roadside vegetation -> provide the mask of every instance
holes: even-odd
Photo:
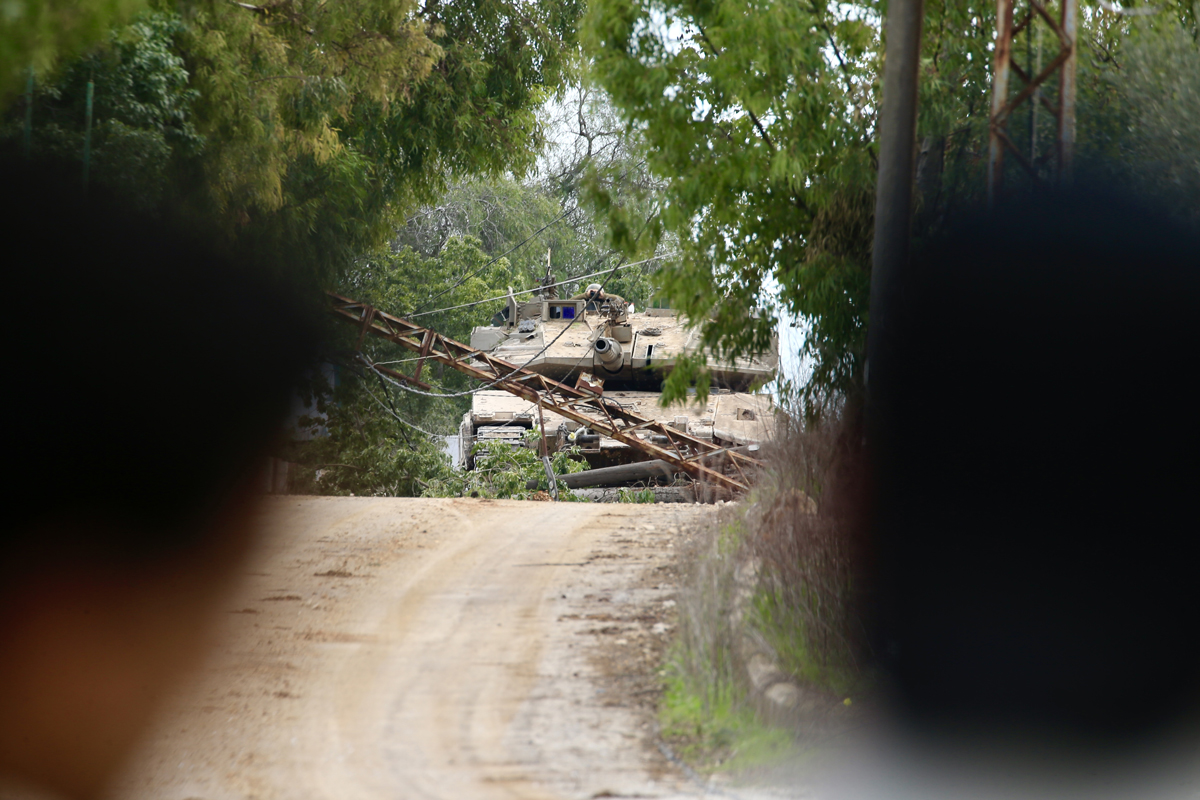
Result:
[[[764,724],[749,701],[747,685],[737,659],[737,638],[742,632],[741,622],[734,618],[738,600],[737,569],[745,530],[737,509],[724,509],[713,524],[697,532],[681,553],[681,587],[677,596],[678,632],[662,671],[664,690],[659,713],[663,740],[687,763],[705,775],[719,770],[734,771],[767,763],[790,752],[792,735]]]
[[[864,610],[868,589],[858,535],[863,529],[858,493],[861,488],[861,456],[853,418],[834,418],[818,424],[781,411],[776,438],[763,449],[764,467],[752,492],[740,502],[724,507],[711,527],[698,532],[682,554],[683,576],[679,600],[679,634],[664,672],[665,690],[661,715],[663,738],[698,769],[736,772],[765,765],[802,748],[819,748],[855,713],[854,704],[870,703],[873,681]],[[753,697],[747,662],[757,654],[766,655],[781,675],[802,688],[822,712],[811,719],[792,720],[783,728],[773,727],[760,715],[761,699]]]
[[[539,454],[540,432],[531,429],[525,436],[525,447],[515,447],[505,441],[496,440],[478,443],[475,450],[475,469],[468,472],[457,473],[449,479],[432,485],[425,491],[424,496],[463,496],[525,500],[532,499],[551,499],[551,489],[544,463]],[[550,456],[550,465],[555,475],[574,474],[588,469],[580,453],[580,448],[572,445],[562,448]],[[582,500],[566,487],[559,486],[555,490],[558,501],[573,502]],[[536,489],[528,489],[529,482],[536,482]]]

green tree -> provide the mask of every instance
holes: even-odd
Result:
[[[145,0],[95,0],[80,2],[76,0],[7,0],[0,9],[0,108],[4,108],[25,86],[30,69],[37,74],[46,74],[61,61],[76,57],[108,36],[113,27],[121,25],[146,6]]]
[[[190,48],[203,95],[213,102],[203,115],[222,148],[208,159],[205,175],[210,197],[232,235],[259,248],[263,254],[324,267],[342,265],[386,239],[401,212],[434,199],[454,176],[525,171],[541,138],[535,110],[557,83],[572,42],[576,9],[569,3],[518,4],[499,0],[417,5],[409,0],[360,0],[348,3],[291,2],[253,9],[241,4],[207,4],[195,18]]]
[[[355,351],[357,330],[339,323],[329,329],[327,358],[337,369],[333,387],[318,376],[308,394],[320,414],[301,423],[304,428],[323,429],[320,436],[289,444],[280,455],[305,466],[309,477],[321,472],[320,482],[311,477],[306,489],[319,493],[416,496],[438,480],[442,486],[452,478],[449,460],[443,451],[443,436],[457,434],[461,415],[470,407],[470,396],[461,393],[474,387],[467,377],[432,361],[424,366],[419,379],[431,385],[429,395],[450,394],[459,396],[437,397],[407,391],[370,370]],[[460,275],[476,273],[446,295],[447,307],[470,303],[493,295],[495,284],[511,283],[515,272],[507,259],[491,260],[474,238],[452,237],[435,256],[425,256],[407,246],[382,248],[356,262],[337,289],[382,309],[410,308],[428,294],[431,286],[448,286]],[[415,374],[416,356],[391,344],[369,336],[360,344],[364,360],[410,375]],[[450,337],[465,341],[479,321],[471,308],[436,313],[422,320]]]
[[[866,294],[865,244],[830,225],[837,210],[853,211],[851,233],[870,227],[869,196],[874,166],[871,139],[876,94],[877,28],[867,16],[850,14],[822,2],[787,2],[764,5],[728,0],[716,3],[675,2],[671,0],[595,0],[585,20],[584,40],[595,61],[595,74],[627,122],[643,136],[648,169],[662,184],[658,224],[679,239],[678,262],[660,274],[661,285],[673,304],[700,325],[704,345],[725,357],[767,349],[777,322],[771,284],[783,287],[783,303],[808,319],[814,332],[809,347],[824,388],[847,392],[859,381]],[[667,398],[678,398],[702,373],[699,357],[674,372],[667,383]]]
[[[703,342],[718,354],[737,355],[764,349],[781,313],[801,317],[809,331],[801,353],[812,369],[799,398],[812,416],[855,399],[862,393],[874,202],[875,124],[883,46],[879,4],[791,0],[765,5],[732,0],[593,0],[581,32],[598,84],[608,92],[626,128],[637,133],[658,195],[654,225],[678,239],[680,258],[658,276],[664,292],[701,328]],[[1196,15],[1190,0],[1180,0],[1138,18],[1085,5],[1080,26],[1078,121],[1080,170],[1112,174],[1189,209],[1196,207],[1195,169]],[[979,203],[984,192],[995,3],[930,0],[927,4],[920,78],[917,245],[937,234],[957,210]],[[1010,134],[1026,150],[1034,130],[1045,144],[1054,137],[1049,113],[1031,126],[1024,106],[1012,119]],[[698,357],[670,376],[666,398],[680,397],[690,382],[708,386]],[[1020,40],[1014,57],[1027,69],[1035,55],[1034,40]],[[1028,184],[1010,158],[1009,185],[1019,190]],[[619,215],[623,205],[598,192],[597,205]],[[1045,61],[1057,52],[1046,32]],[[1039,167],[1048,173],[1045,145]]]
[[[164,200],[165,187],[178,163],[202,155],[206,141],[196,128],[192,107],[200,93],[190,85],[190,75],[178,50],[178,39],[186,30],[180,17],[169,13],[147,12],[111,34],[103,45],[82,58],[64,63],[53,81],[38,83],[34,97],[36,128],[32,143],[36,154],[50,154],[64,159],[78,158],[83,151],[86,83],[92,80],[95,90],[91,175],[151,208]],[[20,137],[24,111],[20,113],[11,116],[1,131],[5,138]]]
[[[1088,96],[1090,119],[1102,119],[1108,124],[1091,126],[1084,156],[1084,165],[1128,184],[1191,225],[1200,227],[1200,42],[1192,16],[1162,13],[1128,20],[1118,27],[1120,38],[1106,47],[1107,60],[1096,59],[1096,88]]]
[[[523,500],[530,499],[538,492],[546,493],[550,489],[544,466],[537,449],[540,435],[537,431],[528,431],[523,446],[515,447],[505,441],[493,440],[475,445],[476,465],[473,471],[453,476],[447,480],[431,482],[424,496],[475,496]],[[571,446],[559,450],[550,457],[552,470],[557,475],[578,473],[588,468],[579,447]],[[557,490],[559,501],[577,501],[581,499],[565,487],[559,486]],[[533,490],[527,488],[530,481],[537,481],[537,488]]]
[[[335,387],[315,386],[317,417],[300,418],[300,424],[321,434],[310,440],[288,444],[279,454],[304,466],[295,479],[292,490],[300,493],[369,496],[416,496],[430,487],[453,479],[453,472],[440,440],[395,419],[419,418],[419,411],[407,397],[391,398],[382,384],[373,387],[356,376],[352,367],[341,370]],[[395,409],[394,416],[380,412],[380,406]]]
[[[417,4],[411,0],[354,0],[344,3],[286,0],[263,5],[211,1],[177,5],[155,0],[149,13],[113,33],[99,51],[38,76],[38,105],[33,110],[33,129],[38,148],[72,150],[82,134],[84,85],[91,79],[96,85],[96,138],[109,155],[143,153],[142,171],[107,170],[97,177],[123,176],[140,187],[163,186],[158,194],[210,226],[232,244],[298,276],[328,280],[388,239],[397,221],[421,203],[434,200],[451,182],[469,176],[525,172],[533,163],[542,135],[536,111],[559,83],[574,47],[574,25],[579,9],[570,2],[528,4],[496,0]],[[26,108],[10,104],[3,129],[7,139],[19,136]],[[116,146],[139,135],[152,147]]]

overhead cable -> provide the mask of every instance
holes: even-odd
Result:
[[[404,425],[431,437],[443,437],[447,434],[439,434],[428,431],[404,419],[390,407],[384,403],[364,385],[364,389],[380,407],[399,422]],[[377,375],[381,374],[376,372]]]
[[[449,398],[473,395],[479,392],[490,388],[506,380],[524,369],[531,363],[543,354],[561,338],[583,315],[573,318],[550,342],[546,344],[523,364],[515,368],[507,374],[499,376],[494,380],[474,389],[450,393],[428,392],[404,384],[379,371],[372,362],[359,352],[356,357],[375,374],[403,391],[422,396],[440,398]],[[624,266],[623,259],[608,272],[601,286],[601,291],[618,269]]]
[[[471,278],[476,276],[490,266],[526,244],[552,225],[562,220],[570,213],[571,209],[567,209],[556,218],[547,223],[525,239],[502,254],[493,258],[473,272],[463,277],[451,286],[429,298],[422,304],[413,309],[407,316],[416,316],[415,312],[426,306],[430,303],[461,285]]]
[[[559,282],[513,293],[513,296],[535,293],[548,288],[566,285],[587,278],[606,273],[610,269],[605,269],[571,277]],[[506,299],[510,295],[506,294],[445,308],[421,312],[408,315],[409,319],[430,315],[447,311],[461,309],[499,300]],[[643,265],[647,263],[672,257],[678,254],[672,253],[646,259],[636,262],[620,265],[619,268],[626,268]]]

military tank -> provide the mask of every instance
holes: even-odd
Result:
[[[771,380],[778,366],[777,342],[762,356],[722,362],[709,355],[707,361],[714,383],[706,400],[700,404],[692,397],[665,407],[660,404],[662,383],[680,356],[702,351],[698,333],[671,309],[651,308],[639,311],[619,297],[604,294],[595,283],[581,295],[563,299],[546,290],[520,301],[510,291],[506,307],[493,317],[490,325],[473,328],[470,346],[558,381],[591,391],[642,416],[668,423],[671,427],[722,446],[753,446],[772,434],[774,418],[770,396],[748,391]],[[611,467],[647,459],[643,451],[604,436],[546,409],[540,417],[537,405],[503,390],[484,390],[474,394],[472,408],[464,415],[460,428],[460,465],[473,469],[473,450],[477,442],[502,439],[519,447],[529,429],[544,426],[550,449],[577,444],[592,468]]]

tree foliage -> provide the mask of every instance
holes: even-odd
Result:
[[[299,277],[329,279],[388,239],[397,221],[421,203],[433,201],[455,178],[525,172],[533,165],[542,135],[536,110],[561,81],[574,49],[574,27],[579,8],[570,2],[517,3],[513,0],[465,0],[419,4],[409,0],[353,0],[344,3],[286,0],[261,5],[210,0],[177,5],[155,0],[150,11],[114,31],[97,51],[38,76],[37,102],[32,112],[35,148],[81,151],[84,85],[91,79],[96,87],[97,180],[127,177],[155,202],[164,197],[211,227],[228,242]],[[19,138],[26,110],[20,101],[9,106],[4,125],[5,138]],[[117,166],[116,153],[144,153],[141,172],[129,173]]]
[[[385,385],[370,386],[358,381],[344,379],[354,375],[349,369],[343,371],[336,387],[314,386],[315,416],[299,418],[300,426],[320,432],[309,441],[289,443],[279,454],[301,465],[292,487],[296,493],[369,496],[416,496],[438,480],[451,480],[453,473],[449,459],[442,449],[441,440],[399,422],[394,416],[379,411],[390,406],[400,418],[420,418],[420,408],[410,397],[389,397]]]
[[[664,292],[702,331],[703,340],[713,351],[730,355],[764,350],[780,315],[799,317],[809,330],[801,354],[810,369],[799,397],[811,415],[853,400],[862,392],[874,203],[875,140],[883,39],[880,4],[788,0],[767,4],[733,0],[593,0],[581,36],[594,61],[596,81],[609,93],[626,127],[641,139],[648,171],[660,183],[655,225],[678,238],[681,257],[660,277]],[[1101,172],[1162,190],[1186,208],[1196,208],[1195,155],[1196,38],[1195,11],[1189,0],[1159,6],[1157,15],[1131,17],[1083,4],[1080,29],[1077,162],[1082,172]],[[920,76],[917,246],[939,232],[956,211],[979,202],[983,194],[996,4],[932,0],[927,1]],[[1042,142],[1040,168],[1048,172],[1052,120],[1047,112],[1030,125],[1024,106],[1013,117],[1010,134],[1027,149],[1035,131]],[[680,397],[689,382],[708,385],[698,357],[668,380],[668,397]],[[1034,41],[1027,37],[1016,45],[1015,58],[1028,70],[1035,55]],[[1044,64],[1057,52],[1045,32]],[[1014,172],[1009,184],[1020,190],[1023,180]]]
[[[544,465],[537,449],[541,433],[531,430],[526,434],[523,446],[514,446],[506,441],[494,440],[477,443],[475,447],[475,470],[453,476],[449,479],[432,482],[424,496],[470,496],[524,500],[533,498],[536,493],[546,494],[550,488]],[[568,446],[550,456],[551,467],[556,475],[573,474],[586,470],[588,466],[577,446]],[[563,485],[556,490],[559,501],[579,501],[578,497]],[[537,488],[532,490],[527,488],[530,481],[536,481]]]
[[[370,336],[361,343],[361,359],[355,348],[358,331],[347,325],[329,328],[327,360],[337,368],[335,386],[317,377],[308,393],[319,414],[300,424],[320,435],[288,446],[285,457],[303,465],[311,476],[321,470],[322,480],[307,487],[311,491],[381,495],[418,495],[436,480],[444,483],[452,478],[450,459],[443,451],[443,436],[456,434],[462,414],[470,407],[470,396],[439,398],[406,391],[370,369],[363,360],[411,375],[415,372],[416,355]],[[410,309],[428,296],[431,286],[449,286],[464,275],[472,275],[447,295],[447,306],[471,303],[493,295],[494,285],[512,282],[515,270],[506,259],[491,260],[474,238],[454,237],[435,255],[425,256],[407,246],[386,246],[358,261],[339,286],[340,291],[383,309]],[[451,338],[469,339],[471,328],[479,322],[476,309],[454,309],[421,319]],[[473,388],[471,380],[432,361],[424,366],[419,379],[431,385],[431,394],[452,394]]]
[[[759,305],[774,306],[772,286],[784,286],[787,303],[811,319],[818,341],[841,336],[838,346],[810,345],[834,389],[848,390],[855,381],[861,358],[841,356],[859,349],[866,294],[862,243],[829,230],[829,208],[862,209],[874,167],[871,141],[877,59],[877,28],[868,17],[841,14],[822,2],[747,3],[742,0],[702,3],[667,0],[596,0],[587,14],[583,36],[595,59],[595,73],[631,127],[643,136],[649,171],[663,183],[658,222],[681,243],[678,262],[660,275],[663,289],[682,312],[702,325],[702,339],[711,350],[727,356],[768,349],[776,323],[775,313],[754,314]],[[682,396],[689,380],[698,377],[695,361],[668,381],[669,397]],[[837,316],[847,303],[852,308],[850,330]],[[869,227],[869,210],[853,227]],[[813,238],[814,225],[826,232]]]
[[[75,0],[7,0],[0,9],[0,108],[6,106],[16,93],[24,89],[30,70],[38,74],[45,74],[60,62],[76,57],[108,36],[113,27],[121,25],[145,7],[145,0],[92,0],[86,3]]]
[[[86,85],[90,80],[95,85],[94,117],[96,121],[91,140],[91,176],[150,208],[164,200],[164,192],[176,162],[199,157],[205,148],[205,137],[198,131],[192,107],[199,97],[177,45],[186,28],[176,14],[149,12],[139,15],[133,22],[112,32],[101,47],[78,59],[63,63],[53,81],[36,83],[33,146],[36,151],[65,159],[79,158],[83,151]],[[23,114],[10,118],[2,133],[14,139],[22,134]]]
[[[1200,227],[1200,51],[1194,16],[1161,14],[1129,20],[1119,41],[1107,49],[1108,60],[1098,61],[1098,86],[1093,103],[1107,110],[1108,125],[1094,133],[1087,156],[1114,179],[1125,182],[1172,211],[1184,222]]]

